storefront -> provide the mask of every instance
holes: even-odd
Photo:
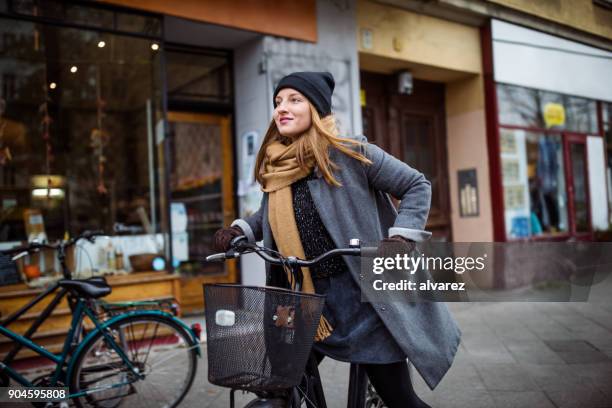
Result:
[[[251,161],[271,118],[270,93],[274,85],[288,70],[331,69],[337,80],[336,110],[349,133],[360,132],[361,123],[358,111],[353,15],[344,7],[311,1],[280,5],[268,0],[257,0],[236,11],[231,3],[213,2],[200,4],[132,1],[70,2],[48,0],[44,2],[0,1],[1,34],[0,39],[1,58],[0,171],[1,207],[0,248],[12,247],[29,239],[57,240],[86,230],[101,229],[110,235],[91,245],[84,242],[70,259],[75,278],[102,275],[121,282],[123,298],[175,297],[185,313],[203,310],[202,283],[210,282],[263,281],[263,265],[244,262],[242,277],[235,263],[203,264],[201,259],[212,252],[212,235],[216,229],[257,208],[261,193],[252,180]],[[59,266],[52,253],[29,257],[19,263],[20,283],[2,285],[2,305],[19,305],[56,273]],[[336,23],[342,20],[348,29],[339,34]],[[154,289],[142,283],[164,281]],[[155,256],[164,260],[162,264],[147,261]],[[317,46],[318,39],[326,39],[326,48]],[[339,54],[336,44],[344,44]]]
[[[612,53],[493,19],[491,26],[492,62],[492,78],[488,84],[489,111],[489,139],[495,236],[497,241],[540,240],[595,239],[597,231],[608,230],[610,225],[610,161],[606,146],[610,149],[609,111],[612,98],[612,83],[610,78]]]
[[[263,0],[246,11],[253,18],[224,22],[224,10],[209,10],[211,5],[172,16],[165,13],[164,4],[118,4],[51,1],[40,2],[0,1],[0,250],[37,239],[51,242],[89,230],[102,230],[109,234],[93,243],[81,243],[68,258],[75,278],[105,275],[114,289],[110,300],[174,298],[184,312],[197,312],[203,309],[202,284],[209,282],[237,282],[240,278],[236,263],[202,264],[202,259],[212,252],[212,234],[238,216],[236,167],[237,140],[241,140],[244,125],[253,129],[249,114],[236,114],[235,86],[247,66],[258,76],[261,54],[250,55],[251,44],[261,44],[266,36],[242,25],[246,21],[258,21],[262,31],[288,37],[307,34],[310,40],[317,40],[314,2],[286,12],[286,25],[272,25]],[[0,288],[0,311],[4,317],[41,291],[42,285],[58,277],[59,264],[53,252],[26,257],[18,262],[18,279],[3,279]],[[52,350],[69,318],[68,305],[62,305],[39,330],[40,341]],[[14,324],[17,331],[25,330],[36,316],[36,311]],[[267,107],[269,99],[265,87],[254,105]],[[268,111],[257,120],[265,126],[269,118]],[[0,355],[10,344],[0,339]],[[256,83],[270,84],[264,76]],[[234,70],[234,58],[241,66]]]

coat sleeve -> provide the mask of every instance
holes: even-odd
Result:
[[[253,243],[259,241],[263,239],[263,230],[262,225],[263,219],[263,209],[265,204],[264,199],[266,194],[264,194],[261,201],[260,208],[254,213],[249,216],[242,219],[237,219],[232,222],[230,226],[236,226],[240,227],[243,231],[249,242]]]
[[[396,158],[374,144],[368,143],[364,136],[358,139],[364,143],[363,154],[372,161],[372,165],[364,165],[369,184],[375,189],[387,193],[400,200],[397,216],[393,226],[388,230],[388,236],[399,235],[417,242],[424,241],[431,237],[431,232],[424,230],[428,216],[431,202],[431,184],[422,173]]]

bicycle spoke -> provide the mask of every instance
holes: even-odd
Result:
[[[135,347],[133,358],[134,361],[138,361],[139,351],[138,346],[137,348],[138,343],[136,343],[136,334],[134,331],[134,330],[133,326],[129,326],[129,327],[132,332],[132,336],[134,344],[134,349]],[[144,338],[144,333],[146,333],[146,328],[147,330],[148,322],[145,326],[145,328],[143,331],[143,336]]]
[[[155,330],[152,337],[151,336],[151,341],[149,345],[149,348],[145,356],[143,363],[146,364],[151,349],[154,341],[156,337],[157,331],[159,327],[159,324],[156,324],[155,329]]]
[[[169,360],[175,356],[175,354],[181,353],[185,350],[190,350],[194,349],[200,345],[196,344],[187,348],[183,348],[175,351],[174,354],[168,354],[164,359],[157,362],[153,365],[151,365],[151,369],[156,368],[161,364]]]

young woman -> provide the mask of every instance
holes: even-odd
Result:
[[[322,72],[295,72],[281,79],[273,95],[274,113],[256,160],[256,177],[264,193],[260,209],[248,218],[235,220],[230,227],[219,230],[215,235],[215,248],[220,251],[228,250],[231,239],[244,234],[252,243],[263,239],[265,247],[276,248],[285,256],[291,255],[309,259],[336,247],[346,247],[350,238],[358,238],[365,243],[384,242],[403,243],[410,251],[412,242],[426,240],[431,234],[423,230],[428,216],[431,194],[430,184],[422,174],[361,137],[353,139],[339,137],[335,119],[331,112],[331,99],[335,83],[331,74]],[[399,408],[427,406],[413,391],[406,359],[414,365],[432,390],[451,366],[460,338],[460,332],[444,303],[425,302],[397,303],[361,302],[360,282],[362,278],[359,259],[352,257],[335,257],[316,268],[304,271],[303,291],[328,295],[313,347],[320,358],[327,356],[342,361],[363,364],[371,382],[389,408]],[[286,286],[286,276],[283,270],[267,267],[267,285]],[[389,194],[401,200],[397,211],[390,200]]]

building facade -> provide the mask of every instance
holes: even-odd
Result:
[[[30,2],[0,1],[1,39],[0,174],[2,198],[1,246],[39,237],[53,240],[88,229],[104,229],[115,236],[88,249],[88,257],[76,257],[74,269],[84,274],[131,270],[130,255],[160,253],[166,261],[164,269],[178,272],[183,303],[188,312],[202,309],[201,283],[222,281],[263,284],[263,264],[254,256],[237,265],[202,265],[200,260],[212,252],[211,237],[217,228],[258,209],[261,193],[253,178],[254,156],[271,120],[273,87],[284,74],[299,70],[330,70],[337,81],[332,105],[344,136],[362,135],[424,173],[434,186],[428,227],[435,240],[445,242],[488,242],[594,240],[610,229],[612,161],[610,119],[612,115],[612,11],[607,0],[542,2],[519,1],[315,0],[281,3],[265,0],[245,2],[239,9],[229,2],[187,0],[179,2],[120,0],[69,3],[49,0],[37,6]],[[505,287],[518,284],[511,271],[487,276],[488,286]],[[56,268],[52,257],[26,260],[44,273]]]
[[[610,229],[610,116],[612,57],[612,12],[608,1],[564,1],[552,3],[519,1],[426,1],[358,1],[358,35],[364,126],[365,133],[400,158],[423,171],[431,181],[434,190],[428,228],[434,232],[434,240],[460,242],[511,242],[589,240],[605,239]],[[495,271],[481,284],[496,287],[511,287],[526,284],[519,271],[506,265],[512,253],[504,253],[497,259]],[[401,90],[402,78],[412,78],[412,91]]]

